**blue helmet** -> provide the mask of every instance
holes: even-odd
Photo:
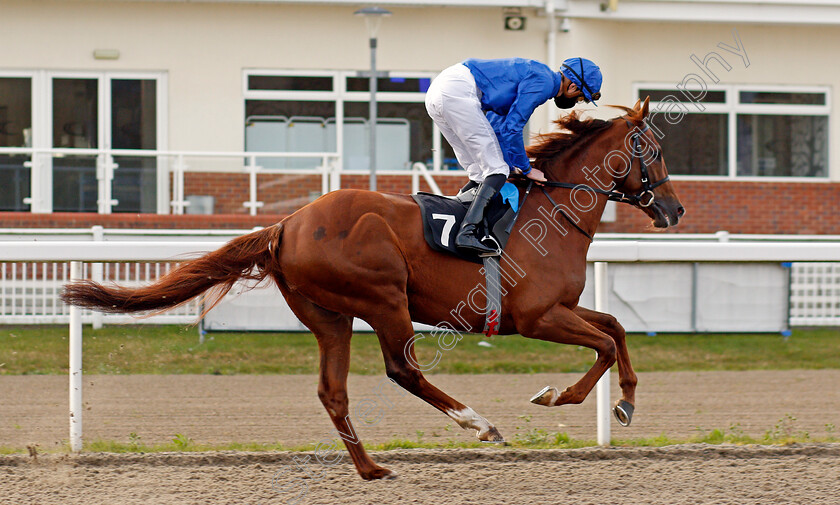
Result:
[[[599,67],[592,61],[584,58],[576,57],[565,60],[561,66],[560,72],[579,88],[583,93],[584,97],[587,102],[592,102],[599,97],[592,99],[595,94],[600,95],[600,90],[603,78]]]

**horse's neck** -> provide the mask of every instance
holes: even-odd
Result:
[[[582,189],[572,190],[565,189],[557,190],[547,190],[552,192],[552,198],[564,211],[567,209],[575,214],[569,217],[590,236],[594,234],[599,224],[607,202],[607,196]],[[614,189],[605,185],[606,171],[602,169],[603,160],[597,160],[587,153],[600,150],[592,149],[582,156],[564,156],[552,163],[552,171],[557,181],[605,190]]]

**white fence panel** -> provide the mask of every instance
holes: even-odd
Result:
[[[779,263],[735,264],[698,264],[696,296],[697,305],[695,330],[702,332],[776,332],[788,329],[789,271]]]
[[[780,332],[788,329],[788,270],[779,263],[612,263],[608,275],[609,310],[628,332]],[[594,307],[593,268],[589,265],[587,271],[587,283],[579,303],[586,307]]]
[[[276,331],[280,329],[287,331],[309,331],[306,327],[300,322],[288,306],[279,290],[273,282],[265,282],[253,289],[249,290],[246,284],[239,282],[225,297],[222,301],[206,315],[203,321],[203,329],[210,331]]]
[[[796,326],[840,326],[840,263],[793,263],[791,267],[790,300],[790,324]]]
[[[61,302],[58,296],[62,287],[69,279],[69,262],[0,262],[0,320],[5,324],[65,324],[69,322],[69,308]],[[138,286],[152,282],[170,271],[177,264],[172,262],[135,262],[131,263],[107,263],[103,265],[102,281],[116,283],[126,286]],[[199,313],[197,301],[192,301],[166,313],[141,319],[121,314],[106,314],[101,316],[106,323],[123,323],[134,322],[150,324],[181,324],[195,322]],[[85,262],[82,266],[82,278],[92,278],[93,264]],[[88,325],[94,321],[94,312],[83,309],[81,318]]]
[[[635,332],[663,332],[667,331],[680,332],[692,331],[692,264],[635,264],[631,265],[617,264],[611,265],[610,275],[609,307],[627,330]],[[588,284],[592,284],[593,278],[589,278]]]

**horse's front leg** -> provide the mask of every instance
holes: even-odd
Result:
[[[584,346],[593,349],[597,352],[597,359],[593,366],[578,382],[561,392],[557,388],[549,386],[545,388],[532,398],[531,402],[546,406],[553,406],[582,403],[599,379],[616,361],[616,344],[613,338],[599,330],[564,305],[557,304],[536,320],[521,327],[521,334],[526,337],[565,344]]]
[[[625,331],[614,316],[578,306],[572,311],[577,315],[601,331],[612,337],[616,345],[619,380],[619,385],[622,391],[622,399],[617,401],[614,407],[614,412],[620,424],[626,426],[630,424],[635,404],[635,392],[638,380],[631,363],[625,337]]]

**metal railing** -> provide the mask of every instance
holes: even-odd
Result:
[[[30,160],[22,162],[22,166],[30,170],[31,178],[31,195],[23,199],[23,203],[30,205],[33,213],[51,212],[53,208],[53,169],[57,159],[89,160],[91,167],[76,167],[80,170],[94,170],[97,183],[96,198],[96,212],[109,215],[120,202],[113,197],[113,184],[115,172],[120,167],[116,160],[123,158],[135,158],[155,160],[153,169],[156,173],[156,214],[183,214],[189,203],[185,198],[185,175],[189,173],[220,173],[246,175],[249,179],[248,199],[242,202],[251,215],[256,215],[257,211],[263,204],[258,198],[257,174],[291,175],[313,175],[321,177],[321,194],[329,192],[334,179],[331,175],[338,170],[341,156],[334,152],[221,152],[62,148],[14,148],[2,147],[0,151],[0,156],[28,156]],[[268,168],[260,166],[257,160],[266,158],[293,159],[313,159],[311,168]]]
[[[341,170],[342,157],[338,152],[222,152],[60,148],[16,148],[0,147],[0,156],[29,157],[24,161],[18,160],[20,169],[29,171],[28,188],[17,188],[17,192],[30,189],[30,196],[23,198],[21,203],[29,206],[32,213],[51,213],[54,207],[53,182],[61,161],[74,160],[68,170],[73,173],[71,178],[78,187],[75,206],[84,207],[84,198],[94,188],[83,188],[85,177],[96,178],[96,212],[109,215],[121,202],[114,197],[114,178],[120,167],[119,161],[130,158],[155,161],[141,170],[154,171],[156,180],[155,210],[144,210],[161,214],[184,214],[190,203],[186,197],[186,175],[195,173],[244,175],[248,177],[247,198],[240,203],[253,216],[266,203],[259,198],[260,189],[257,179],[259,175],[306,175],[319,177],[321,195],[341,188],[341,177],[345,175],[370,175],[366,170]],[[403,170],[378,170],[377,175],[410,177],[412,192],[419,191],[421,178],[426,182],[433,193],[442,194],[434,176],[464,177],[463,171],[430,171],[425,163],[415,162]],[[277,168],[262,165],[277,165],[266,160],[311,160],[311,167]]]

